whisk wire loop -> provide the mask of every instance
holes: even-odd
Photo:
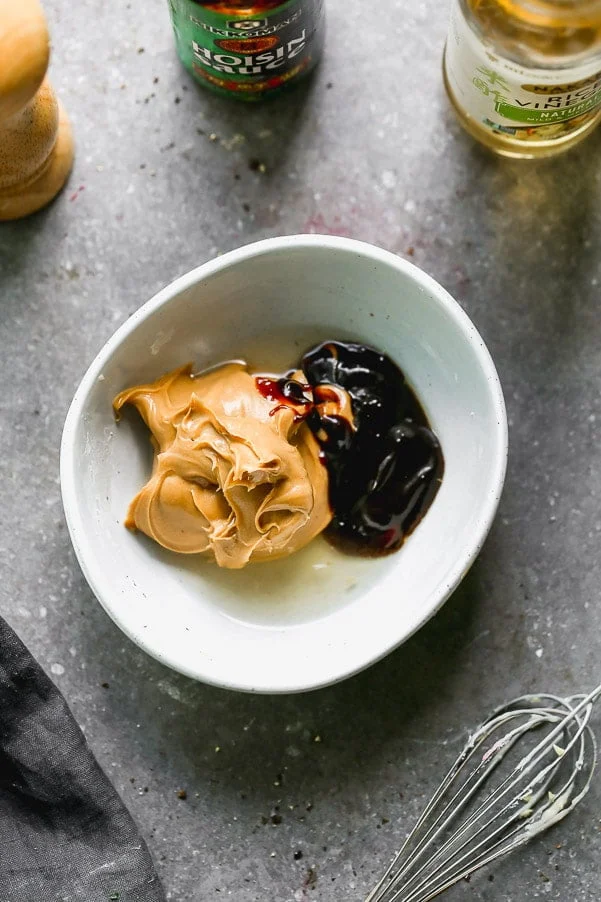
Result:
[[[601,695],[601,685],[592,692],[563,699],[552,695],[524,696],[496,710],[488,720],[472,734],[461,753],[426,806],[415,826],[365,902],[429,902],[456,883],[517,848],[562,819],[583,799],[589,789],[597,758],[597,747],[589,722],[594,704]],[[529,748],[522,750],[541,730],[545,735]],[[519,760],[511,766],[516,754]]]

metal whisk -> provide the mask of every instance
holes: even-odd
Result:
[[[578,695],[563,699],[550,695],[528,695],[517,699],[496,711],[473,735],[425,809],[411,833],[365,902],[428,902],[477,870],[516,849],[561,820],[581,801],[589,789],[597,758],[596,742],[589,721],[594,703],[601,697],[601,685],[588,695]]]

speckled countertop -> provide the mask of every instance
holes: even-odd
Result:
[[[77,161],[67,189],[51,207],[28,220],[0,227],[0,437],[2,612],[60,686],[95,752],[147,837],[169,898],[176,900],[361,900],[459,748],[466,730],[498,703],[530,689],[571,693],[601,680],[601,291],[601,132],[557,161],[535,164],[505,163],[480,150],[458,129],[443,94],[440,67],[447,3],[380,0],[376,14],[363,0],[328,0],[327,52],[313,82],[265,106],[244,107],[196,89],[177,62],[165,1],[107,4],[46,0],[54,44],[51,77],[74,123]],[[58,451],[63,420],[75,387],[95,353],[119,324],[164,283],[218,253],[262,237],[306,231],[364,238],[412,259],[444,284],[466,309],[489,344],[504,386],[510,425],[510,460],[504,496],[490,538],[465,583],[427,627],[383,662],[337,687],[293,697],[246,696],[198,685],[165,669],[126,640],[96,603],[79,570],[65,528],[59,492]],[[586,801],[565,823],[518,855],[449,894],[449,900],[597,902],[601,893],[601,774]]]

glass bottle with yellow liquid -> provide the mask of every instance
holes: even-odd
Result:
[[[572,146],[587,136],[601,120],[601,0],[452,0],[451,22],[444,58],[444,78],[449,97],[464,128],[476,139],[501,155],[516,158],[535,158],[553,155]]]

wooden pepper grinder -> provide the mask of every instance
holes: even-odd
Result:
[[[72,165],[74,148],[70,123],[46,78],[50,49],[47,25],[39,0],[0,0],[0,220],[16,219],[29,215],[49,203],[64,185]]]

